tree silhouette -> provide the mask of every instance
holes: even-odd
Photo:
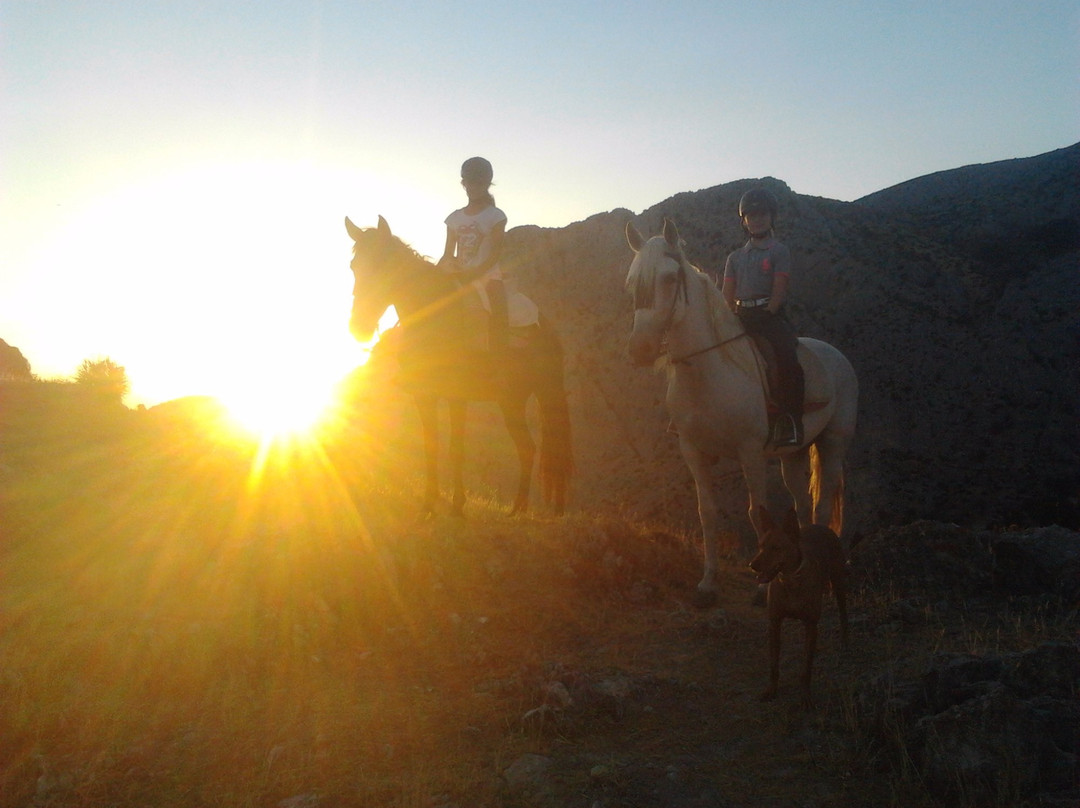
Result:
[[[125,368],[107,357],[95,360],[86,359],[79,365],[75,377],[76,383],[94,388],[103,396],[120,402],[129,391],[130,385]]]
[[[29,380],[33,378],[30,365],[19,349],[0,339],[0,381],[13,380]]]

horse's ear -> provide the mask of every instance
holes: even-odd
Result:
[[[663,236],[668,245],[675,249],[679,249],[680,241],[677,227],[673,221],[665,217],[663,221]]]
[[[626,237],[629,245],[635,253],[639,252],[644,244],[644,240],[642,236],[631,221],[627,221],[625,229]]]
[[[354,223],[353,224],[347,215],[345,218],[345,226],[350,238],[355,241],[358,240],[362,232]]]
[[[392,235],[390,228],[388,224],[382,215],[379,215],[377,229],[381,238],[385,239],[389,239]]]
[[[783,527],[785,533],[793,539],[797,541],[800,535],[800,527],[797,513],[794,507],[791,507],[785,515]]]

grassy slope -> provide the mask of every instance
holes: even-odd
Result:
[[[931,621],[915,630],[882,631],[874,615],[882,604],[866,596],[855,603],[854,651],[842,659],[836,651],[835,612],[827,609],[818,667],[818,706],[812,713],[799,709],[793,689],[802,634],[792,625],[786,635],[781,701],[763,706],[755,698],[765,681],[764,613],[748,604],[753,585],[739,561],[725,566],[722,607],[700,614],[683,605],[700,570],[696,542],[615,517],[507,518],[495,502],[472,501],[469,520],[415,518],[416,459],[388,456],[371,431],[337,430],[322,443],[265,452],[210,428],[92,405],[55,410],[8,396],[0,420],[0,805],[275,805],[285,799],[317,794],[319,806],[525,805],[502,788],[501,772],[526,752],[553,758],[554,805],[924,805],[917,782],[903,771],[885,770],[853,732],[852,695],[859,677],[888,663],[913,666],[939,647],[969,650],[1028,644],[1032,627],[950,626]],[[550,699],[554,682],[566,684],[576,703],[527,722],[522,716]],[[630,696],[612,703],[583,698],[611,680],[628,683]]]

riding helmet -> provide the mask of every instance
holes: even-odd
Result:
[[[775,221],[778,214],[778,203],[776,197],[769,191],[762,187],[755,187],[744,193],[739,204],[739,213],[740,219],[752,213],[769,212]]]
[[[493,169],[491,164],[487,159],[478,156],[467,159],[461,166],[461,177],[463,181],[478,184],[491,184],[493,177]]]

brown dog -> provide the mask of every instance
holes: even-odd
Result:
[[[781,527],[775,523],[766,509],[762,506],[759,511],[762,528],[762,535],[759,552],[749,565],[757,573],[759,583],[768,583],[767,603],[770,668],[769,686],[761,695],[761,700],[771,700],[776,696],[778,689],[782,621],[786,618],[801,619],[805,628],[805,663],[801,681],[803,688],[804,703],[810,704],[811,674],[817,639],[817,628],[826,586],[831,585],[839,611],[842,647],[847,649],[848,641],[844,553],[837,535],[827,527],[813,524],[801,532],[795,510],[791,508]]]

